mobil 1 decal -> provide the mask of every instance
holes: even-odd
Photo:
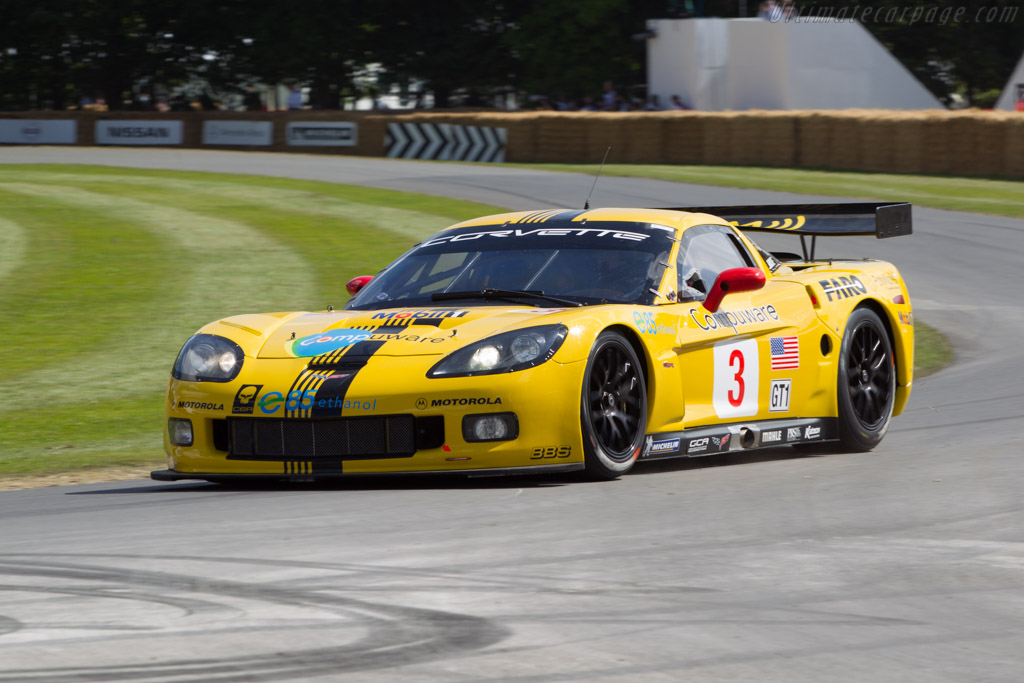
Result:
[[[754,416],[758,411],[759,377],[759,362],[758,343],[753,338],[729,340],[717,343],[713,348],[713,364],[714,368],[712,398],[713,408],[719,417],[726,418]]]

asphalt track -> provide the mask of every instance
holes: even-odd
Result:
[[[899,265],[908,281],[917,317],[950,334],[958,351],[953,367],[915,384],[909,407],[873,454],[802,457],[784,448],[753,457],[717,457],[644,466],[615,483],[575,483],[568,479],[358,480],[323,486],[239,487],[141,481],[0,493],[0,681],[261,681],[329,679],[368,681],[1020,681],[1024,667],[1024,350],[1020,265],[1024,260],[1024,220],[916,209],[914,236],[882,241],[861,238],[819,243],[819,254],[886,257]],[[0,149],[0,163],[63,162],[281,175],[447,195],[520,209],[583,205],[590,177],[503,168],[317,156],[118,149]],[[812,197],[607,177],[598,182],[593,205],[659,206],[802,201]]]

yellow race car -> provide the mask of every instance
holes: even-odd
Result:
[[[457,224],[418,244],[374,277],[355,277],[347,286],[353,297],[341,310],[238,315],[206,325],[186,342],[174,363],[167,394],[165,444],[168,469],[151,473],[155,480],[266,478],[301,480],[362,474],[415,473],[511,474],[582,470],[592,478],[616,478],[640,461],[770,447],[835,442],[848,452],[873,449],[909,399],[913,362],[913,316],[906,286],[894,265],[882,261],[818,259],[814,254],[817,236],[873,234],[880,238],[911,234],[910,204],[831,204],[823,205],[641,209],[545,210],[488,216]],[[799,235],[803,254],[768,253],[746,234],[759,231]]]

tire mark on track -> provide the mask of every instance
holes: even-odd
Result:
[[[176,657],[157,641],[155,645],[161,661],[151,661],[137,639],[183,638],[182,630],[168,629],[155,633],[120,635],[136,643],[130,650],[140,661],[101,666],[45,666],[0,670],[0,681],[45,681],[49,683],[72,683],[86,681],[162,681],[185,678],[208,681],[274,681],[385,668],[460,655],[497,643],[508,635],[507,629],[483,618],[435,610],[378,604],[337,595],[330,591],[293,588],[165,572],[117,568],[90,564],[0,560],[0,574],[52,581],[80,581],[115,586],[123,591],[115,597],[147,601],[169,594],[204,595],[202,602],[237,602],[282,608],[309,608],[333,613],[335,622],[319,626],[318,637],[340,626],[358,625],[366,634],[356,640],[327,647],[288,648],[290,640],[284,638],[279,652],[208,657]],[[0,615],[0,629],[6,624],[23,631],[32,627]],[[253,629],[238,625],[234,619],[230,630],[241,633],[268,629],[263,625]],[[33,592],[32,584],[19,587],[18,591]],[[202,639],[206,633],[200,630],[191,634]],[[108,646],[112,637],[108,632],[103,637]],[[41,648],[38,640],[32,642],[33,649]]]

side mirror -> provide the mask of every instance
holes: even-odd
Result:
[[[351,296],[353,296],[359,292],[366,284],[372,280],[374,276],[358,276],[351,279],[346,285],[346,289]]]
[[[720,273],[706,297],[703,303],[705,309],[713,313],[717,311],[724,297],[729,293],[758,290],[764,287],[766,280],[764,273],[760,269],[751,267],[731,268]]]

